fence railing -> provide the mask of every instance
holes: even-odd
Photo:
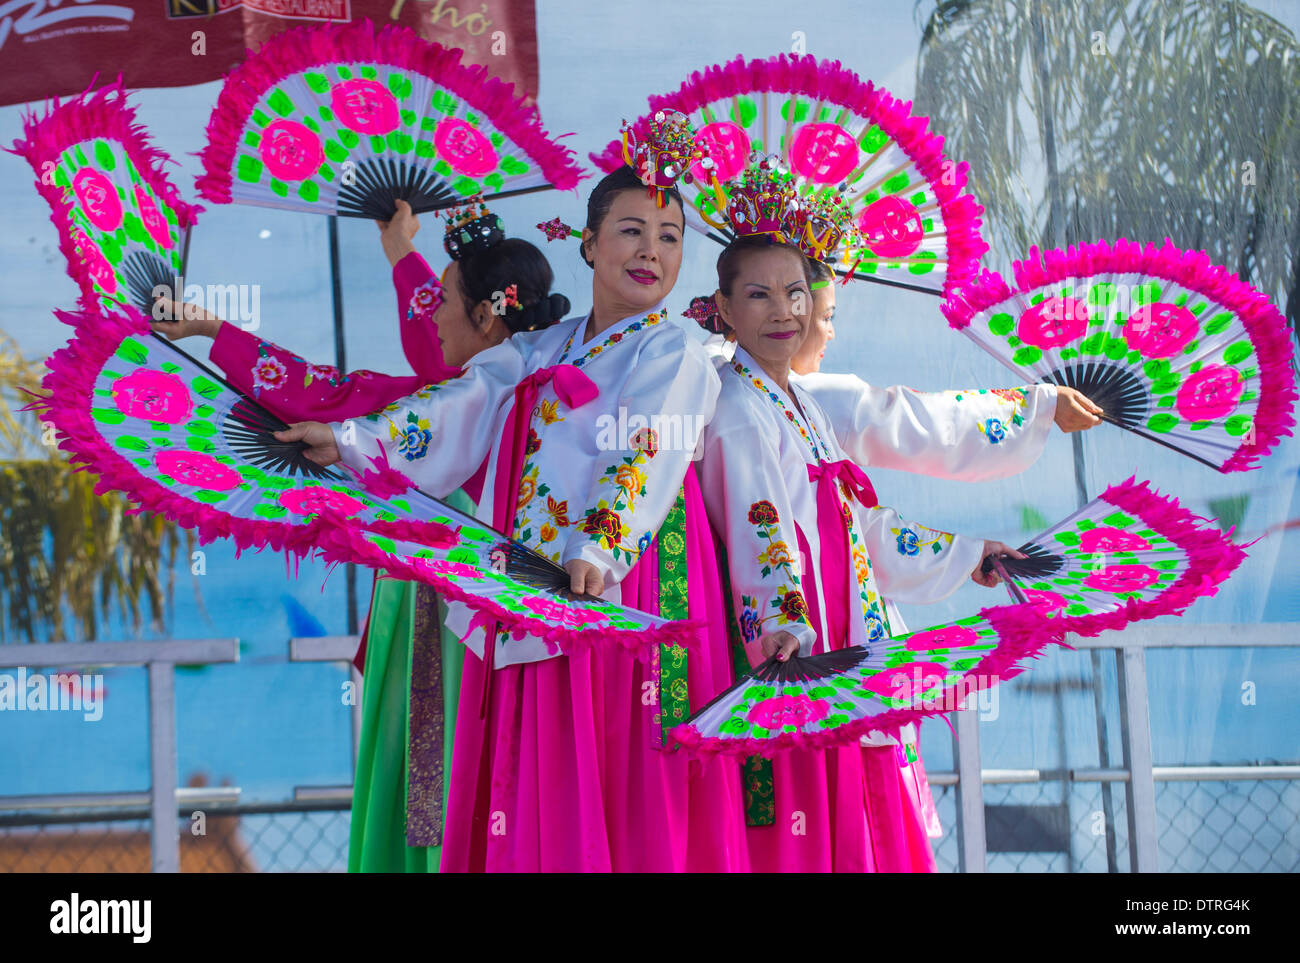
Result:
[[[179,828],[174,817],[178,804],[174,671],[177,664],[208,664],[238,661],[238,639],[198,639],[119,642],[54,643],[0,646],[0,668],[34,667],[64,669],[92,666],[144,665],[148,674],[150,762],[150,811],[152,868],[154,872],[179,872]]]
[[[1066,871],[1101,864],[1094,845],[1077,859],[1071,855],[1071,834],[1078,834],[1068,803],[1029,806],[1023,801],[1057,784],[1061,797],[1095,786],[1108,815],[1115,802],[1111,793],[1123,789],[1124,827],[1103,825],[1105,870],[1139,872],[1253,869],[1263,862],[1300,864],[1293,828],[1300,824],[1300,765],[1154,767],[1145,669],[1148,648],[1300,647],[1300,624],[1146,625],[1089,639],[1069,637],[1070,645],[1092,657],[1110,650],[1116,660],[1123,765],[1064,769],[982,769],[978,712],[955,712],[954,771],[928,774],[940,810],[952,809],[952,820],[935,850],[941,867],[970,873],[990,870],[990,856],[1006,863],[1005,841],[990,855],[990,825],[1000,836],[1025,840],[1016,869],[1056,868],[1064,846]],[[330,863],[311,847],[347,846],[346,813],[351,801],[351,786],[297,786],[292,801],[254,805],[240,803],[238,787],[178,788],[173,675],[175,665],[238,661],[237,639],[111,643],[83,643],[0,646],[0,669],[33,666],[67,669],[88,665],[145,665],[149,674],[151,787],[144,792],[47,796],[0,797],[0,832],[39,832],[42,826],[133,820],[149,822],[153,872],[176,872],[181,868],[178,820],[200,805],[214,818],[271,819],[320,812],[336,824],[315,827],[317,842],[294,844],[306,854],[298,865],[275,857],[258,862],[283,868],[336,868],[347,863],[344,855]],[[1236,811],[1214,819],[1218,826],[1202,827],[1197,816],[1175,829],[1183,804],[1169,817],[1170,831],[1186,840],[1177,850],[1161,844],[1158,786],[1190,785],[1180,802],[1212,785],[1254,784],[1249,794],[1231,794]],[[357,645],[356,635],[289,639],[289,660],[296,662],[350,662]],[[358,744],[361,714],[360,676],[354,672],[353,758]],[[1236,860],[1226,863],[1220,852],[1234,832],[1239,836]],[[1261,787],[1277,787],[1271,810],[1254,800]],[[986,805],[986,787],[1015,802]],[[1221,800],[1213,799],[1201,807],[1212,813],[1227,812]],[[1128,849],[1127,867],[1120,865],[1120,849]],[[1099,734],[1105,736],[1105,720],[1098,719]]]

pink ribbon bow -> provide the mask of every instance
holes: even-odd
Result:
[[[873,486],[865,472],[851,460],[845,459],[840,461],[807,466],[809,479],[821,486],[832,485],[831,491],[836,482],[845,484],[863,507],[874,507],[879,503]]]
[[[526,459],[526,446],[532,415],[542,388],[552,382],[559,400],[571,409],[581,407],[598,397],[599,389],[579,368],[566,364],[543,368],[528,375],[516,386],[514,404],[504,427],[502,440],[504,459],[499,459],[495,483],[493,525],[507,535],[512,535],[518,488]]]

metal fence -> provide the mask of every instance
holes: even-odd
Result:
[[[1058,770],[993,770],[980,767],[979,719],[974,711],[955,712],[954,771],[928,774],[944,834],[933,842],[938,869],[950,872],[1254,872],[1300,870],[1300,766],[1154,767],[1152,761],[1146,683],[1146,651],[1155,648],[1300,646],[1300,624],[1142,626],[1092,639],[1068,639],[1083,654],[1112,652],[1117,664],[1122,765],[1108,768]],[[56,797],[0,797],[0,871],[58,872],[329,872],[346,870],[350,787],[300,787],[287,802],[255,804],[241,803],[237,786]],[[175,787],[177,770],[173,680],[174,665],[237,661],[237,639],[0,646],[0,668],[35,666],[69,669],[86,665],[146,665],[149,673],[151,771],[153,786]],[[349,661],[358,641],[354,636],[290,639],[290,661]],[[355,754],[360,721],[358,696],[352,731]]]

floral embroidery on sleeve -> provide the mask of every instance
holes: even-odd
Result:
[[[992,444],[998,444],[1005,438],[1005,427],[1002,421],[998,419],[992,418],[986,420],[983,426],[979,426],[979,430],[984,433],[988,441]]]
[[[915,528],[934,536],[923,540],[921,535],[912,527],[896,528],[890,528],[891,534],[895,535],[898,553],[904,556],[919,556],[922,548],[929,547],[934,554],[939,554],[946,546],[950,546],[953,540],[952,534],[919,526]]]
[[[441,303],[441,286],[439,280],[431,278],[418,287],[414,289],[408,303],[408,318],[425,317],[432,314]]]
[[[1028,402],[1028,388],[1020,387],[1008,389],[973,389],[954,393],[955,400],[959,402],[965,397],[991,394],[1010,406],[1009,416],[987,419],[975,427],[983,434],[990,444],[1000,444],[1014,427],[1018,427],[1024,424],[1023,410]]]
[[[542,419],[544,425],[550,425],[565,420],[558,412],[558,402],[555,400],[541,401],[534,412]]]
[[[393,426],[393,419],[386,417],[390,414],[398,412],[404,409],[403,399],[392,403],[381,409],[364,416],[367,421],[377,422],[382,418],[389,422],[391,437],[396,438],[397,434],[391,434]],[[428,400],[441,386],[432,383],[415,392],[412,397],[419,400]],[[408,422],[413,413],[408,407],[406,411]],[[398,434],[403,432],[399,427]]]
[[[852,562],[859,591],[859,597],[869,642],[879,641],[891,633],[880,597],[874,589],[874,579],[871,561],[860,536],[856,521],[851,515],[848,519]]]
[[[769,500],[760,500],[750,505],[747,520],[758,528],[759,536],[767,542],[766,546],[754,559],[762,565],[759,573],[766,579],[776,574],[782,581],[769,606],[777,612],[760,619],[756,608],[749,614],[756,601],[742,595],[741,631],[748,625],[752,628],[755,638],[763,632],[762,625],[776,618],[779,626],[794,623],[808,623],[808,608],[800,587],[797,567],[789,545],[777,537],[776,527],[780,521],[776,507]]]
[[[514,526],[515,537],[526,543],[532,543],[534,536],[534,526],[539,544],[533,546],[540,552],[555,561],[559,561],[560,551],[551,549],[563,530],[571,525],[568,500],[558,500],[552,496],[550,487],[540,481],[540,468],[534,459],[543,446],[542,434],[530,424],[525,446],[525,461],[518,490]],[[542,428],[564,419],[557,414],[555,401],[543,401],[531,413],[542,419]]]
[[[254,396],[258,397],[263,389],[275,391],[284,387],[288,380],[287,367],[283,361],[276,356],[265,353],[265,346],[260,346],[259,351],[260,355],[252,368]]]
[[[398,451],[408,461],[413,461],[424,457],[427,453],[433,437],[428,419],[420,419],[414,411],[408,411],[405,424],[400,426],[390,420],[389,427],[390,440],[398,442]]]
[[[631,439],[634,455],[623,457],[619,463],[606,468],[601,481],[614,487],[612,499],[599,499],[595,508],[586,510],[581,530],[616,558],[633,564],[653,539],[653,533],[644,533],[634,546],[623,544],[632,532],[620,513],[634,510],[637,499],[645,494],[646,474],[643,468],[658,452],[658,436],[649,428],[636,432]]]
[[[337,368],[313,364],[298,356],[279,348],[263,340],[258,340],[258,357],[252,368],[254,397],[258,397],[263,389],[277,391],[286,387],[290,377],[289,367],[284,358],[303,369],[303,388],[307,388],[317,379],[327,381],[330,386],[335,387],[347,383],[351,378],[340,373]]]

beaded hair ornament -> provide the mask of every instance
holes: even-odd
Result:
[[[449,209],[445,214],[447,225],[444,240],[445,250],[454,261],[489,250],[504,240],[506,235],[501,217],[488,209],[481,197],[474,197],[462,206]]]

